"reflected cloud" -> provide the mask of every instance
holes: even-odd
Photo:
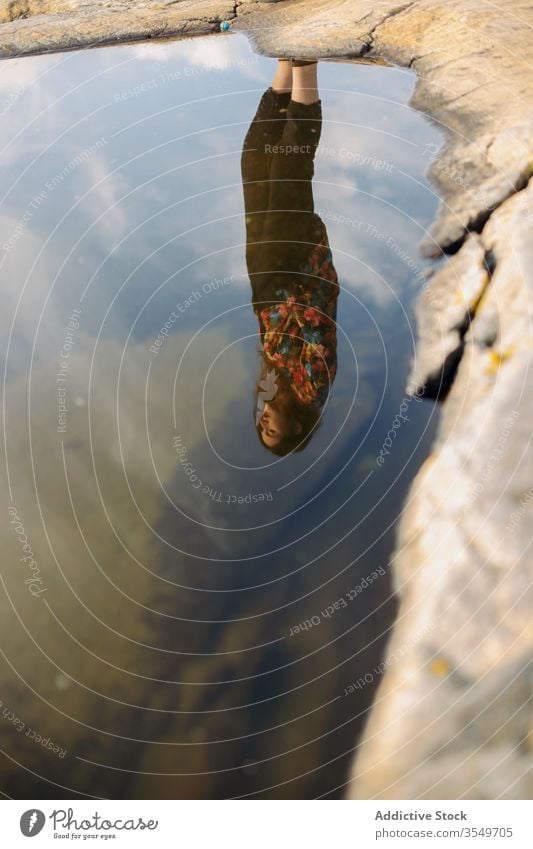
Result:
[[[197,69],[222,71],[237,68],[246,79],[261,79],[263,75],[260,69],[261,64],[265,62],[257,54],[253,53],[247,40],[231,35],[213,37],[208,44],[203,38],[195,38],[167,44],[162,44],[155,55],[150,42],[132,46],[132,53],[138,60],[156,65],[164,65],[179,55],[181,72],[185,77],[187,64]]]

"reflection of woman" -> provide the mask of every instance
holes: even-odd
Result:
[[[242,171],[246,211],[247,263],[252,289],[253,308],[258,319],[262,346],[262,367],[257,389],[256,424],[260,441],[275,454],[282,455],[305,447],[316,429],[336,371],[336,304],[339,290],[336,273],[332,264],[325,225],[315,213],[311,181],[314,173],[314,158],[321,131],[321,109],[316,80],[317,63],[280,60],[272,86],[263,95],[245,140],[242,158]]]

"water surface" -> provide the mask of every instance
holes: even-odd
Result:
[[[263,448],[255,430],[254,388],[259,372],[259,340],[245,258],[245,227],[240,163],[244,137],[276,63],[254,55],[240,35],[124,46],[3,61],[1,78],[3,179],[0,252],[2,276],[1,353],[5,386],[0,734],[2,791],[11,797],[296,798],[340,796],[356,743],[377,685],[395,610],[387,568],[408,484],[426,455],[434,429],[434,407],[405,397],[404,384],[414,348],[412,305],[424,282],[417,247],[436,212],[436,199],[424,176],[439,133],[424,117],[407,106],[415,78],[403,70],[345,62],[321,63],[319,77],[324,119],[314,181],[315,209],[325,222],[341,290],[337,310],[337,373],[320,427],[305,451],[279,459]]]

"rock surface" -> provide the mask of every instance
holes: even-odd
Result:
[[[530,301],[533,293],[533,190],[529,184],[532,163],[533,95],[531,63],[533,10],[519,0],[508,0],[504,7],[471,0],[417,0],[401,3],[348,0],[283,0],[277,3],[200,0],[126,2],[119,0],[14,0],[0,3],[0,55],[4,57],[139,38],[216,31],[224,18],[249,35],[259,51],[272,55],[382,57],[418,71],[419,79],[413,103],[444,127],[448,141],[443,151],[427,150],[432,178],[442,200],[440,213],[424,249],[426,255],[454,254],[429,281],[418,307],[420,344],[409,387],[444,399],[441,430],[433,452],[415,481],[400,528],[394,566],[402,610],[383,665],[383,679],[347,793],[351,798],[528,798],[532,795],[533,733],[527,705],[532,696],[531,556],[529,551],[533,513],[533,485],[529,455],[533,414]]]
[[[79,2],[72,0],[1,0],[0,5],[0,57],[11,57],[43,52],[109,44],[128,40],[219,31],[220,21],[233,17],[234,3],[215,0],[183,0],[176,2],[169,0],[142,0],[132,3],[125,0],[90,0]]]
[[[443,407],[440,433],[433,452],[416,479],[400,531],[394,571],[402,603],[399,622],[388,653],[394,658],[382,683],[355,769],[351,793],[358,798],[530,798],[532,790],[531,769],[533,762],[531,700],[533,682],[531,605],[531,522],[533,515],[533,491],[530,456],[533,385],[531,372],[532,322],[529,304],[533,293],[531,223],[530,214],[533,192],[533,185],[504,203],[483,230],[481,238],[471,237],[454,259],[474,299],[482,298],[471,313],[457,374]],[[444,307],[443,356],[454,344],[452,327],[460,317],[460,299],[454,304],[454,280],[446,277],[451,264],[443,276],[435,276],[436,301],[423,299],[419,317],[440,336],[434,304]],[[437,350],[422,333],[420,369],[433,366]],[[483,251],[490,252],[494,269],[482,271],[479,261]]]

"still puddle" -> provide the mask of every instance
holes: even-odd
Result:
[[[415,77],[397,69],[339,62],[319,64],[322,117],[310,112],[297,144],[312,146],[311,131],[319,134],[310,202],[309,150],[287,150],[297,137],[282,136],[284,121],[250,125],[275,71],[276,61],[253,55],[242,36],[124,46],[2,62],[4,196],[1,203],[2,360],[5,383],[5,471],[2,488],[1,750],[3,791],[11,797],[298,798],[341,795],[354,747],[379,680],[395,609],[387,567],[407,487],[429,449],[435,418],[433,406],[405,396],[405,380],[414,349],[412,305],[424,282],[417,247],[435,214],[436,199],[424,176],[440,134],[425,118],[407,107]],[[305,407],[296,435],[306,442],[301,451],[267,450],[260,438],[259,416],[280,391]],[[306,250],[287,276],[293,254],[314,243],[314,259]],[[278,315],[266,309],[274,282]],[[261,204],[274,186],[266,221]]]

